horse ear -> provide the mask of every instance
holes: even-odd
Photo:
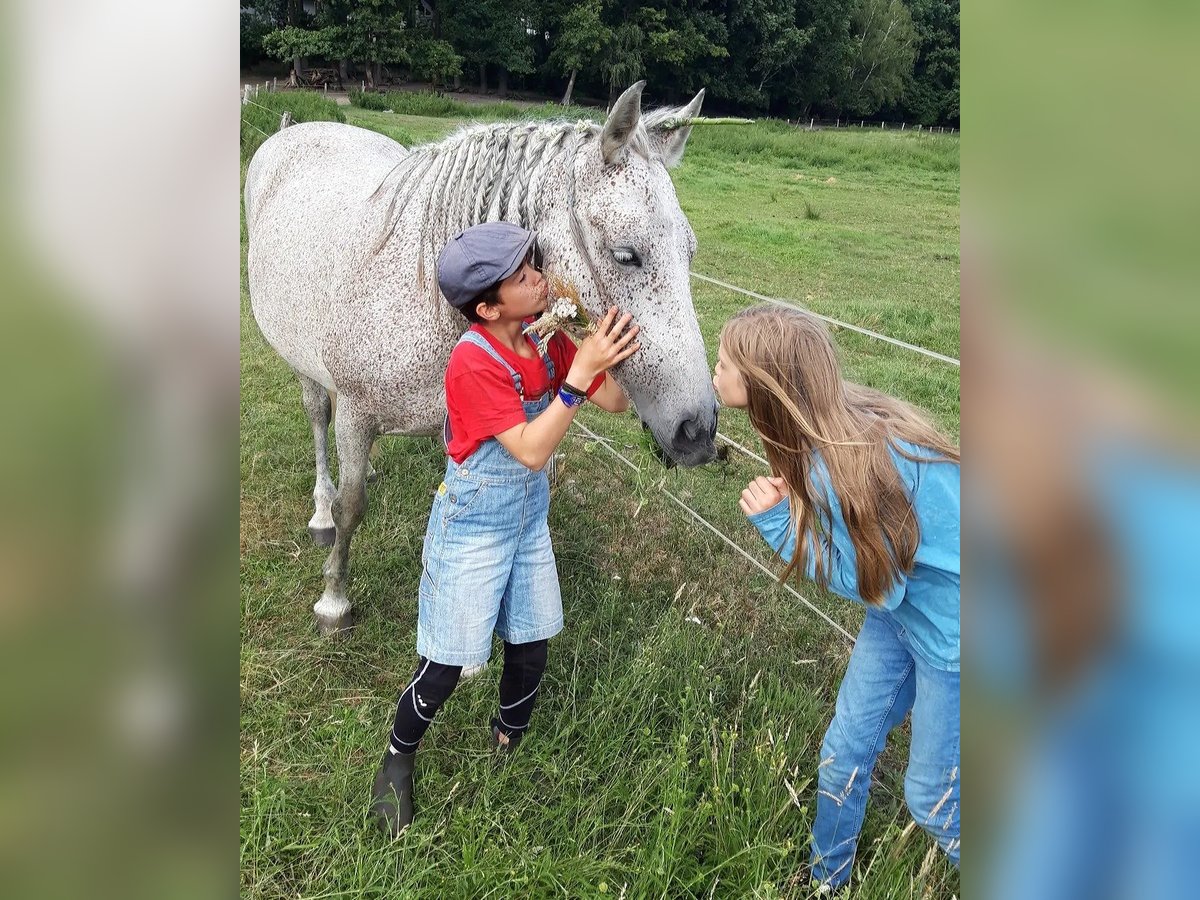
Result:
[[[625,156],[626,148],[641,118],[641,97],[645,84],[644,79],[627,88],[620,96],[612,108],[603,127],[601,135],[601,152],[605,164],[609,165],[621,162]]]
[[[691,125],[672,129],[665,129],[661,127],[650,129],[655,148],[661,156],[667,168],[675,167],[682,159],[691,130]],[[699,115],[705,92],[703,87],[690,103],[660,120],[660,124],[665,124],[672,119],[691,119]]]

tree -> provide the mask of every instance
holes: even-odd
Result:
[[[772,99],[772,109],[781,112],[794,112],[804,118],[813,108],[834,110],[847,82],[854,53],[854,46],[850,31],[851,7],[855,0],[796,0],[796,27],[804,30],[808,38],[801,56],[794,65],[781,67],[774,78],[776,84]]]
[[[244,4],[240,11],[240,61],[243,68],[250,66],[260,61],[266,54],[262,40],[270,33],[285,24],[285,0],[256,0]]]
[[[398,0],[325,0],[318,13],[318,22],[322,23],[324,55],[338,59],[347,59],[365,64],[369,83],[376,88],[382,84],[382,68],[384,64],[411,63],[406,29],[405,8]]]
[[[326,36],[320,31],[289,25],[271,32],[263,37],[262,44],[268,55],[281,60],[292,60],[292,68],[289,79],[289,84],[294,87],[298,85],[303,75],[306,57],[324,55],[328,47]]]
[[[851,25],[855,43],[855,51],[843,95],[846,108],[855,114],[874,115],[883,105],[900,100],[911,81],[916,53],[917,37],[909,10],[901,0],[857,0],[852,12]]]
[[[283,20],[286,26],[263,37],[262,44],[267,53],[280,59],[292,59],[292,67],[288,82],[294,87],[297,86],[302,77],[305,64],[305,57],[310,54],[308,48],[319,46],[319,39],[315,39],[309,33],[309,18],[303,8],[301,0],[285,0]]]
[[[557,25],[553,46],[547,64],[555,74],[569,75],[568,83],[561,102],[564,107],[570,104],[578,72],[591,66],[602,48],[613,38],[613,32],[602,20],[602,0],[584,0],[579,4],[572,6]]]
[[[910,6],[914,27],[918,36],[918,52],[914,68],[912,85],[905,95],[902,112],[924,125],[940,123],[957,123],[959,118],[960,31],[958,0],[912,0]]]
[[[788,78],[796,78],[809,51],[815,29],[797,24],[796,0],[729,0],[720,14],[727,25],[726,47],[739,48],[737,52],[708,64],[698,60],[701,85],[708,87],[711,98],[731,100],[739,107],[766,110],[783,92],[782,83]]]
[[[627,21],[617,25],[605,47],[600,62],[601,69],[608,92],[610,106],[622,86],[628,86],[641,78],[644,72],[643,52],[645,44],[645,33],[637,22]]]
[[[669,99],[679,99],[681,95],[689,97],[700,87],[696,63],[707,58],[722,60],[730,56],[726,46],[728,31],[721,19],[706,8],[708,0],[673,0],[661,10],[642,9],[642,14],[654,27],[646,29],[648,37],[646,55],[647,75],[664,88]]]
[[[418,78],[430,80],[436,87],[444,84],[460,74],[464,60],[462,56],[458,55],[451,44],[444,40],[436,39],[426,32],[412,32],[411,52],[413,73]]]
[[[794,3],[787,3],[781,11],[764,10],[764,15],[760,22],[761,38],[750,51],[752,73],[758,78],[756,89],[761,95],[780,72],[794,68],[803,57],[813,36],[813,28],[799,28],[795,22]]]
[[[481,93],[487,90],[487,66],[497,66],[500,94],[506,93],[508,73],[527,74],[534,71],[530,25],[535,19],[532,0],[443,0],[438,4],[444,36],[465,59],[467,63],[478,67]]]

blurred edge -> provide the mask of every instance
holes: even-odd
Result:
[[[0,319],[0,363],[5,369],[0,537],[3,589],[4,774],[0,778],[0,852],[7,896],[178,897],[228,895],[237,890],[237,570],[238,112],[232,88],[239,47],[237,9],[153,3],[68,4],[52,2],[7,4],[3,11],[8,119],[0,210],[0,268],[4,282]]]
[[[966,891],[994,898],[1190,897],[1189,862],[1200,841],[1200,785],[1189,757],[1200,737],[1195,691],[1200,687],[1200,623],[1190,562],[1200,541],[1200,484],[1196,464],[1196,365],[1200,307],[1195,300],[1196,118],[1196,8],[1179,4],[1056,6],[1027,3],[972,6],[963,17],[963,258],[963,418],[969,487],[964,606],[964,796]]]

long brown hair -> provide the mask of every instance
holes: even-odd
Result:
[[[749,308],[729,319],[720,338],[729,363],[740,372],[746,389],[749,419],[761,436],[773,473],[786,481],[791,495],[791,535],[798,535],[796,552],[779,579],[803,572],[808,553],[814,555],[817,582],[828,585],[828,564],[817,536],[828,529],[832,511],[824,492],[813,482],[814,451],[820,451],[856,552],[858,593],[866,603],[881,604],[901,574],[911,571],[920,535],[913,504],[889,453],[889,446],[909,459],[958,463],[961,451],[912,406],[887,394],[842,380],[836,349],[822,321],[799,309],[772,303]],[[928,450],[916,455],[896,443],[899,439]]]

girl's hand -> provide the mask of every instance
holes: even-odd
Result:
[[[635,340],[640,327],[632,324],[632,315],[627,313],[619,317],[617,307],[611,307],[599,323],[596,332],[586,337],[579,345],[566,380],[572,385],[585,390],[596,377],[629,357],[641,347]]]
[[[742,491],[739,503],[741,510],[748,516],[756,514],[772,508],[788,496],[788,487],[786,482],[783,478],[771,476],[759,476],[749,483],[746,489]]]

